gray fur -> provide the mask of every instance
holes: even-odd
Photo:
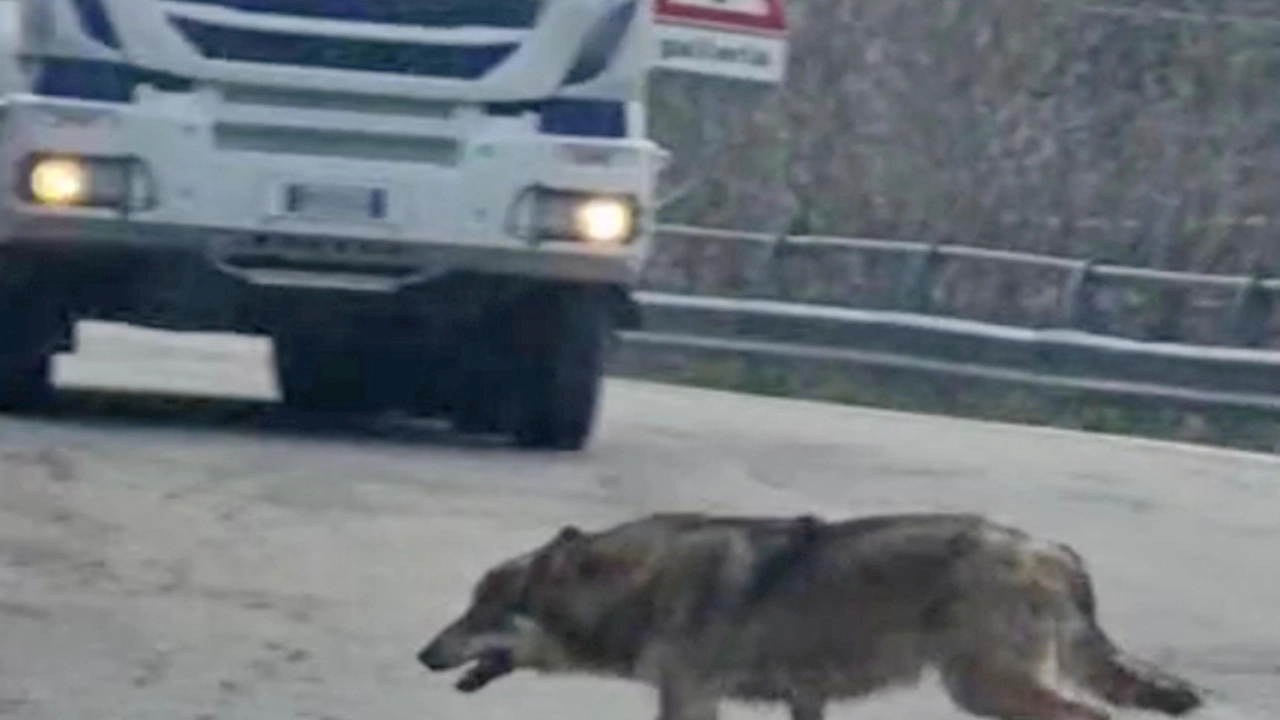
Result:
[[[927,668],[937,669],[955,704],[975,715],[1013,720],[1107,720],[1102,704],[1066,698],[1056,684],[1065,679],[1100,700],[1181,716],[1200,705],[1200,695],[1184,681],[1124,657],[1098,625],[1092,583],[1080,557],[1069,548],[972,515],[943,514],[880,515],[827,523],[815,518],[719,517],[685,513],[653,515],[591,534],[569,526],[543,546],[491,569],[476,587],[470,608],[422,649],[418,660],[435,671],[477,663],[459,686],[472,691],[514,669],[598,674],[646,682],[658,690],[659,720],[715,720],[721,699],[786,703],[794,720],[821,720],[826,703],[855,699],[885,688],[915,684]]]

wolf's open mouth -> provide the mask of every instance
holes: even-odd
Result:
[[[514,671],[514,663],[510,651],[496,650],[487,653],[479,657],[474,665],[460,678],[455,687],[462,692],[474,692],[482,688],[494,680]]]

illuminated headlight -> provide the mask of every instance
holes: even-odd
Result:
[[[19,172],[20,181],[17,192],[25,201],[45,206],[114,208],[123,211],[146,209],[155,204],[155,189],[151,174],[142,162],[133,158],[109,157],[81,157],[62,155],[40,155],[28,158]]]
[[[51,158],[39,161],[33,165],[29,174],[30,185],[29,189],[32,199],[42,204],[51,205],[74,205],[82,201],[86,194],[89,182],[86,171],[81,163],[68,159]]]
[[[621,246],[631,241],[636,234],[637,213],[635,200],[627,196],[590,194],[537,188],[525,192],[513,208],[509,230],[515,235],[532,241],[551,240],[577,241],[594,246]]]
[[[616,244],[624,242],[632,233],[634,221],[634,212],[631,204],[616,198],[593,198],[582,202],[575,207],[574,223],[578,236],[587,242],[605,244]]]

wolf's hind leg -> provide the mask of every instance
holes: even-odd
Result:
[[[791,720],[823,720],[825,703],[824,698],[813,696],[799,696],[789,701]]]
[[[658,699],[659,707],[658,720],[718,720],[719,698],[707,688],[689,678],[676,675],[669,675],[664,677],[658,688]]]
[[[1068,698],[1046,685],[1030,668],[1008,669],[974,663],[964,663],[960,666],[943,669],[943,680],[949,695],[958,706],[974,715],[1002,720],[1110,720],[1110,715],[1106,711]]]

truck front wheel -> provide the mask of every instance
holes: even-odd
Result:
[[[51,361],[59,330],[58,323],[44,313],[34,311],[12,297],[0,297],[0,350],[0,412],[24,412],[38,409],[53,399]]]
[[[51,378],[51,359],[49,355],[29,347],[16,347],[7,337],[0,349],[0,412],[24,412],[37,409],[49,402],[53,396],[53,386]]]
[[[608,306],[604,294],[593,288],[574,288],[559,291],[540,298],[517,319],[515,330],[517,341],[515,380],[517,407],[514,435],[517,445],[527,448],[577,450],[584,447],[594,424],[602,382],[607,337],[610,330]]]

